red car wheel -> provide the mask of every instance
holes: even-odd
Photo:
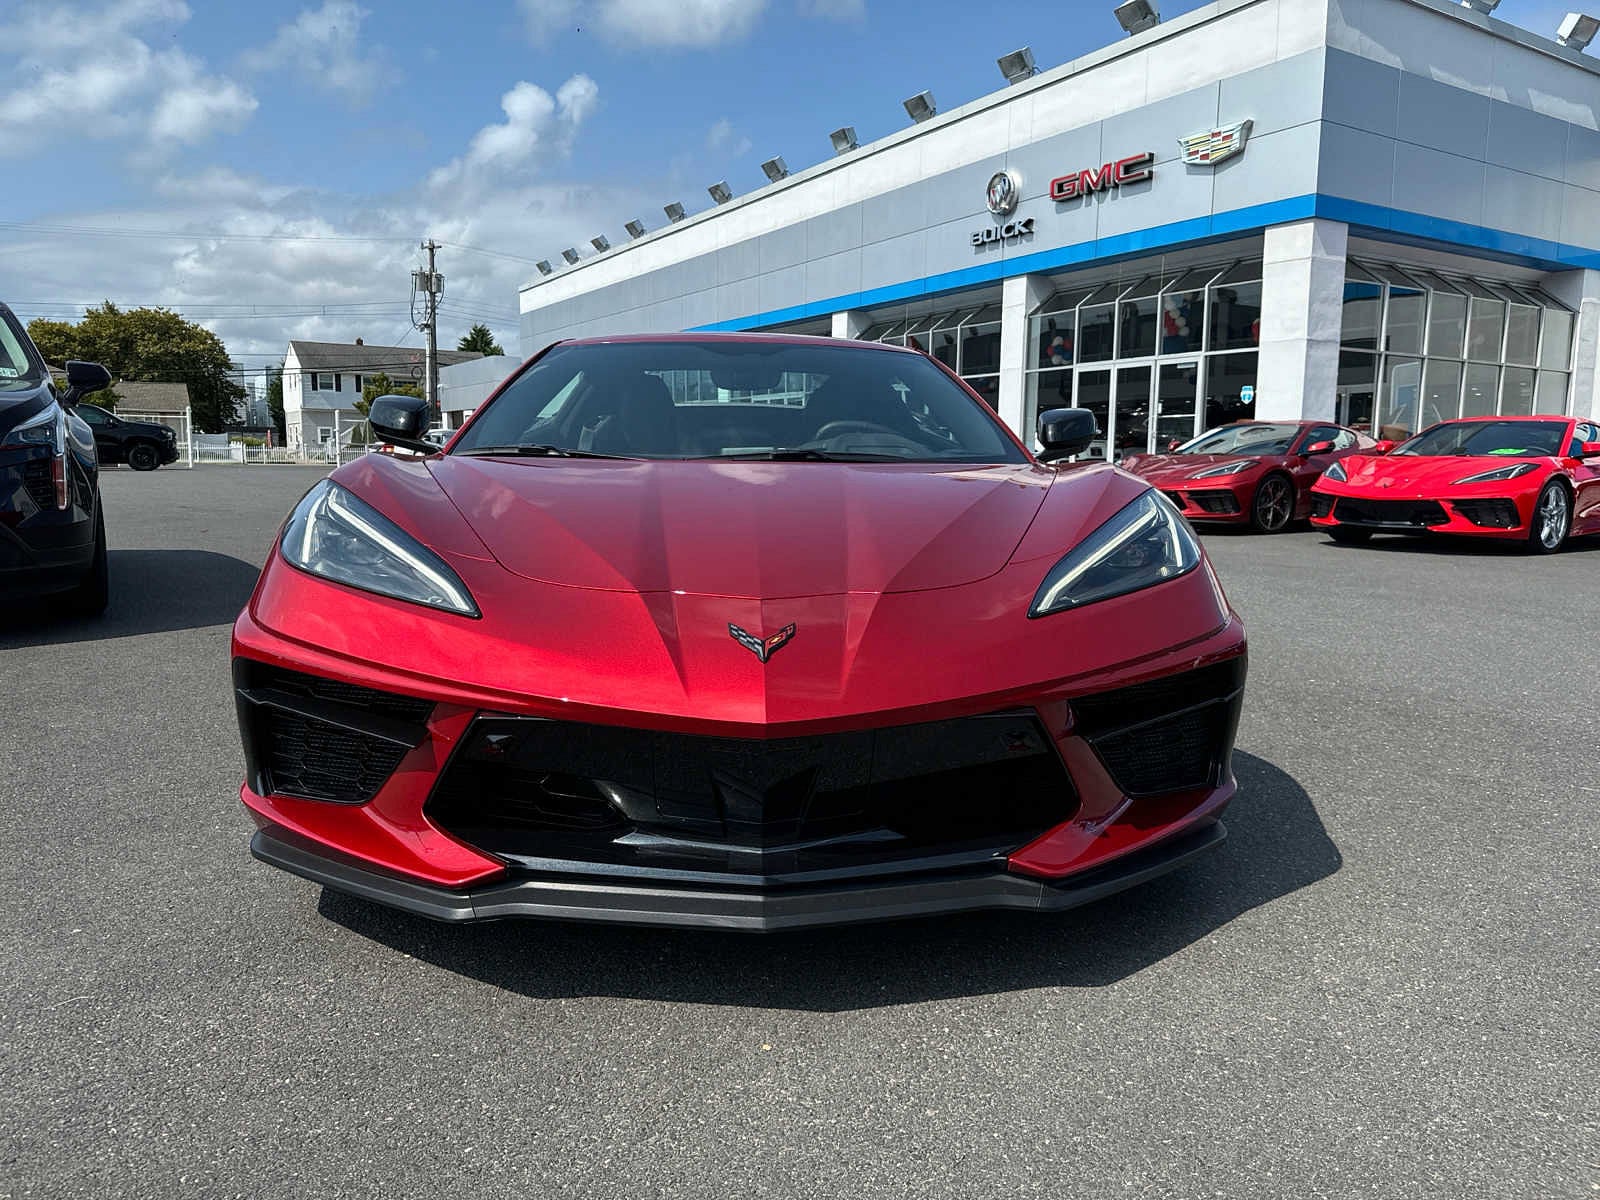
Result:
[[[1527,549],[1533,554],[1548,554],[1557,552],[1565,542],[1571,527],[1572,501],[1565,487],[1560,482],[1550,481],[1541,492],[1533,513]]]
[[[1258,486],[1251,507],[1251,526],[1259,532],[1276,533],[1286,529],[1292,518],[1295,505],[1295,491],[1293,483],[1285,476],[1274,474],[1265,477]]]

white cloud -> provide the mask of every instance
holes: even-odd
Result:
[[[471,178],[477,180],[514,177],[539,165],[540,152],[548,151],[547,157],[561,157],[569,150],[573,135],[598,104],[598,87],[590,77],[580,74],[567,79],[554,96],[535,84],[521,80],[502,96],[501,105],[507,120],[481,128],[470,142],[466,154],[437,169],[429,177],[430,185],[439,189]]]
[[[241,60],[246,69],[254,71],[293,69],[296,79],[309,82],[312,86],[344,95],[356,104],[368,102],[383,79],[380,58],[365,53],[360,29],[368,12],[350,0],[325,0],[321,8],[303,10],[294,21],[280,27],[270,44],[246,53]]]
[[[10,91],[0,91],[0,158],[22,155],[43,146],[83,137],[116,142],[136,156],[160,156],[177,143],[194,144],[219,133],[238,130],[254,113],[258,102],[243,86],[225,76],[210,73],[202,61],[175,47],[158,51],[135,32],[151,25],[182,24],[190,10],[176,0],[118,0],[110,4],[74,9],[58,4],[28,6],[17,10],[13,22],[0,26],[0,77],[20,82]]]
[[[750,138],[739,134],[728,117],[722,117],[713,124],[706,137],[706,147],[708,151],[734,158],[740,157],[749,152],[753,144]]]
[[[593,28],[608,41],[621,45],[660,48],[705,48],[741,39],[749,33],[767,6],[764,0],[559,0],[517,0],[532,39],[542,43],[565,31]]]

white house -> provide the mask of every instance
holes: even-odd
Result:
[[[354,405],[361,397],[364,385],[374,375],[382,373],[395,383],[410,383],[423,387],[425,352],[419,347],[372,346],[359,339],[354,344],[290,341],[285,357],[283,372],[283,397],[287,447],[311,452],[333,440],[337,430],[352,428],[361,418]],[[481,357],[477,352],[442,350],[437,353],[441,367]]]

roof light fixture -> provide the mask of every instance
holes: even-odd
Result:
[[[836,155],[841,155],[849,152],[859,147],[855,127],[846,126],[835,130],[830,135],[830,140]]]
[[[562,250],[562,256],[568,264],[577,264],[580,259],[579,252],[574,248],[570,247]]]
[[[1600,30],[1600,19],[1580,13],[1573,12],[1567,14],[1559,26],[1556,39],[1560,45],[1582,52]]]
[[[631,220],[626,223],[624,227],[631,239],[637,239],[645,235],[646,231],[644,224],[641,220]]]
[[[935,100],[931,91],[926,90],[906,99],[903,103],[904,107],[914,123],[921,123],[935,116],[937,111]]]
[[[999,58],[996,63],[1009,84],[1018,83],[1038,73],[1031,49],[1025,46]]]
[[[554,269],[549,260],[539,260],[536,264],[537,269],[542,276],[551,275]]]
[[[781,156],[775,156],[761,164],[763,172],[771,182],[776,182],[786,177],[790,172]]]
[[[730,201],[734,196],[725,181],[719,181],[708,187],[708,191],[716,204],[724,204]]]
[[[677,201],[666,205],[663,210],[670,222],[675,223],[679,222],[685,219],[686,213],[683,205]]]
[[[1154,0],[1125,0],[1116,6],[1114,14],[1122,28],[1131,36],[1155,27],[1160,21],[1159,8]]]
[[[1461,5],[1479,13],[1486,14],[1492,13],[1501,0],[1461,0]]]
[[[602,234],[591,239],[591,243],[598,252],[602,252],[607,251],[610,247],[609,240]]]

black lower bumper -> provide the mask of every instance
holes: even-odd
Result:
[[[648,885],[569,878],[521,878],[468,891],[449,890],[406,880],[328,851],[277,826],[257,831],[250,844],[253,855],[262,861],[331,888],[437,920],[457,922],[523,917],[648,926],[666,926],[768,932],[989,909],[1059,911],[1090,903],[1159,876],[1226,839],[1226,828],[1217,820],[1064,882],[1051,883],[1000,871],[823,887],[761,891]]]

